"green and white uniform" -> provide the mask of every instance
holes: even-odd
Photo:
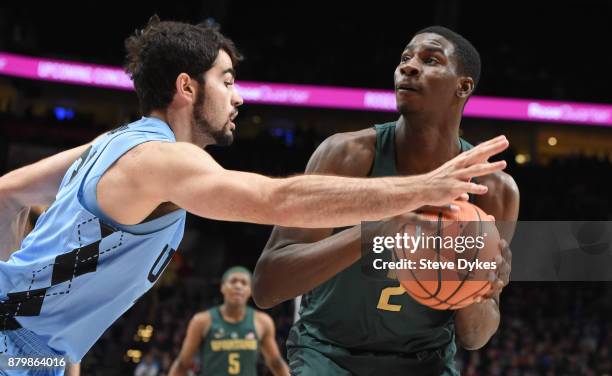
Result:
[[[359,261],[303,296],[301,302],[300,317],[291,330],[287,343],[289,362],[292,375],[306,376],[349,375],[419,375],[459,375],[453,363],[456,350],[453,311],[434,310],[418,303],[409,296],[396,280],[372,279],[361,272],[362,263]],[[395,122],[376,125],[376,153],[370,176],[375,177],[396,175]],[[460,139],[461,151],[468,150],[472,146]]]
[[[258,356],[258,338],[254,321],[255,311],[252,307],[246,307],[246,314],[243,320],[237,323],[229,323],[224,320],[218,307],[214,307],[209,311],[211,316],[211,326],[200,347],[200,355],[201,365],[199,375],[204,376],[230,375],[251,376],[258,376],[256,371]]]

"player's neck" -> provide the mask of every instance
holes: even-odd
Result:
[[[153,117],[161,120],[168,124],[175,136],[176,142],[187,142],[203,147],[213,143],[205,140],[201,140],[201,137],[196,137],[192,123],[191,115],[187,116],[187,114],[177,111],[168,110],[153,110],[147,117]]]
[[[246,314],[246,305],[235,305],[225,303],[219,307],[222,315],[225,320],[231,323],[235,323],[239,322],[243,320]]]
[[[419,114],[401,115],[397,123],[396,132],[396,153],[398,173],[418,174],[431,171],[459,154],[460,148],[458,143],[461,114],[454,115],[442,114],[438,116],[429,113],[425,115]]]

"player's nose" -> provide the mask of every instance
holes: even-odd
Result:
[[[417,62],[415,62],[415,59],[412,59],[401,65],[399,69],[400,69],[401,74],[407,76],[417,76],[421,73],[421,69]]]
[[[234,107],[238,107],[242,105],[244,102],[244,101],[241,95],[236,91],[234,91],[232,97],[232,104]]]

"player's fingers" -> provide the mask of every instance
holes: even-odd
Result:
[[[457,205],[448,203],[450,204],[437,206],[431,205],[426,205],[418,209],[417,212],[421,212],[440,213],[444,214],[445,213],[453,213],[459,211],[460,209]]]
[[[462,201],[469,201],[469,195],[466,193],[462,193],[461,195],[457,197],[457,200]]]
[[[494,172],[503,170],[507,165],[506,161],[500,161],[489,163],[482,163],[476,164],[461,170],[457,171],[456,176],[461,179],[469,179],[473,177],[477,177],[486,175],[490,174]]]
[[[488,189],[488,187],[483,185],[469,182],[462,182],[458,185],[457,189],[459,192],[475,194],[483,194],[487,193]]]
[[[504,256],[504,260],[505,258],[508,263],[510,259],[511,261],[512,256],[512,253],[508,243],[505,239],[501,239],[500,242],[500,248],[502,256]]]
[[[428,217],[422,214],[414,212],[408,212],[395,217],[394,220],[401,225],[401,231],[408,233],[414,232],[414,225],[418,225],[426,229],[430,229],[436,227],[435,221]]]
[[[508,148],[509,144],[508,140],[504,136],[500,136],[493,139],[480,144],[472,149],[466,152],[464,156],[466,165],[470,165],[475,163],[479,163],[487,160],[491,157],[503,151]]]

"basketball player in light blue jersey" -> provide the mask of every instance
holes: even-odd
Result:
[[[40,217],[33,230],[6,262],[0,262],[0,361],[16,358],[65,358],[67,362],[78,363],[105,330],[154,284],[179,246],[183,234],[186,212],[213,219],[279,225],[289,227],[330,228],[400,216],[381,225],[381,230],[400,228],[402,215],[424,205],[444,205],[458,197],[465,198],[467,193],[484,194],[488,189],[484,186],[468,182],[470,178],[488,174],[504,168],[505,162],[488,163],[488,158],[508,147],[505,137],[496,138],[460,155],[433,172],[418,176],[368,179],[310,175],[279,179],[221,168],[203,148],[212,144],[226,145],[232,143],[238,107],[244,102],[234,88],[234,66],[240,58],[232,42],[215,30],[177,22],[161,22],[156,17],[143,29],[126,40],[127,56],[126,69],[133,79],[144,117],[99,137],[91,143],[59,154],[0,177],[0,247],[14,245],[19,232],[15,223],[24,208],[37,204],[50,206]],[[0,375],[63,375],[63,367],[56,365],[16,367],[5,364],[0,364]]]

